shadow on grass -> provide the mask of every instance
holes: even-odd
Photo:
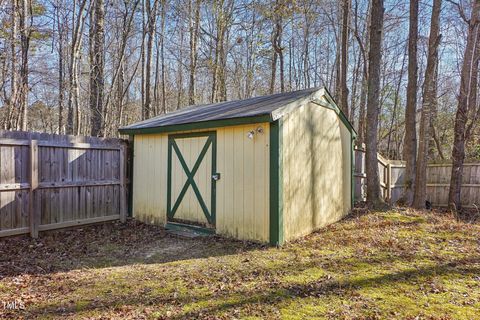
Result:
[[[232,308],[238,308],[248,304],[276,304],[293,300],[297,298],[314,297],[320,298],[335,295],[346,297],[351,290],[395,284],[411,282],[423,277],[443,275],[447,274],[452,275],[477,274],[480,270],[480,266],[465,267],[461,269],[455,268],[459,265],[464,265],[467,263],[479,263],[480,259],[473,261],[468,261],[462,260],[434,266],[408,270],[379,276],[367,277],[362,279],[332,280],[327,280],[310,282],[306,284],[281,285],[266,292],[248,292],[248,294],[236,295],[241,298],[235,302],[227,302],[211,307],[204,308],[174,317],[175,319],[192,318],[196,318],[206,314],[215,314],[219,312],[225,312]],[[229,299],[228,295],[221,298]]]
[[[248,282],[253,285],[242,286],[206,293],[189,293],[178,296],[167,293],[160,295],[143,295],[136,292],[130,295],[110,296],[100,300],[86,305],[79,309],[72,305],[51,305],[44,308],[31,309],[27,311],[29,316],[47,315],[58,316],[70,313],[81,312],[100,312],[114,309],[120,306],[142,307],[151,306],[175,306],[178,310],[188,304],[198,304],[198,309],[175,315],[168,318],[201,318],[202,316],[231,311],[250,304],[259,304],[263,306],[270,306],[299,298],[312,297],[319,298],[333,296],[338,296],[344,298],[353,290],[377,287],[396,285],[403,283],[421,282],[423,278],[429,278],[435,276],[449,275],[453,277],[463,277],[468,274],[478,274],[480,270],[480,256],[470,259],[458,259],[447,262],[430,265],[401,271],[395,271],[380,275],[360,277],[347,272],[336,279],[328,276],[322,276],[314,281],[288,281],[282,280],[282,276],[295,276],[314,267],[322,268],[326,273],[334,273],[339,271],[338,265],[343,262],[343,258],[334,259],[329,261],[312,261],[305,263],[301,263],[293,261],[284,261],[274,268],[255,269],[247,272],[240,278],[236,278],[237,282]],[[389,257],[369,259],[359,259],[355,263],[369,265],[373,268],[383,268],[387,262],[393,262],[395,258]],[[223,277],[232,278],[239,277],[235,269],[228,274]],[[264,287],[254,286],[257,282],[264,283]],[[255,289],[249,291],[246,287]]]
[[[181,238],[168,234],[163,227],[148,225],[131,220],[124,224],[117,222],[88,226],[78,229],[53,231],[41,234],[40,239],[32,239],[28,236],[24,236],[0,239],[0,279],[28,274],[46,274],[84,268],[100,268],[139,264],[165,263],[176,261],[234,254],[241,252],[262,248],[261,245],[217,237]]]

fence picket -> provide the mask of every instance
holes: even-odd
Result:
[[[18,132],[0,131],[0,237],[28,233],[33,237],[38,237],[38,232],[42,231],[112,220],[126,221],[128,207],[126,202],[128,177],[127,178],[126,142],[119,139],[110,139],[42,134],[30,132]]]
[[[391,203],[395,203],[402,196],[404,184],[403,176],[405,169],[405,163],[397,160],[387,160],[379,155],[378,159],[380,182],[384,199]],[[451,164],[429,164],[427,167],[427,199],[435,206],[447,206],[448,202],[448,194],[451,170]],[[462,186],[461,199],[463,207],[480,207],[480,163],[467,163],[464,168]],[[355,150],[355,172],[354,176],[355,190],[355,201],[366,201],[365,189],[366,191],[365,149],[356,147]]]

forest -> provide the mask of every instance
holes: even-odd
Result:
[[[459,192],[462,163],[480,159],[480,104],[478,100],[478,72],[480,53],[480,2],[473,0],[371,0],[122,0],[0,0],[0,122],[2,129],[109,137],[118,136],[118,128],[133,122],[177,110],[189,105],[220,102],[320,86],[325,86],[358,132],[357,144],[367,146],[367,161],[375,159],[377,152],[388,158],[407,161],[407,201],[412,202],[414,179],[423,180],[427,162],[453,162],[451,199]],[[376,185],[366,191],[372,199],[378,197]]]

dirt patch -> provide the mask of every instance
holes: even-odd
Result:
[[[32,239],[27,236],[22,236],[0,239],[0,279],[10,276],[29,274],[45,274],[84,268],[94,268],[118,266],[139,263],[160,263],[219,254],[230,253],[246,250],[255,245],[213,237],[190,239],[169,235],[163,227],[148,225],[130,219],[125,225],[118,222],[107,223],[69,230],[61,230],[42,233],[38,239]]]

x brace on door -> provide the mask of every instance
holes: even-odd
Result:
[[[167,193],[167,217],[171,219],[173,218],[185,195],[189,187],[191,186],[202,209],[209,224],[214,226],[215,222],[215,181],[211,180],[211,195],[212,195],[210,212],[204,201],[196,183],[194,178],[206,154],[212,145],[212,174],[215,173],[216,167],[216,136],[215,132],[203,132],[201,133],[196,133],[169,135],[168,142],[168,170]],[[205,137],[206,135],[207,139],[192,169],[190,170],[175,140],[183,138]],[[172,150],[174,151],[178,158],[183,169],[187,176],[187,180],[183,186],[180,193],[173,206],[171,206],[172,171],[172,162],[173,154]]]

